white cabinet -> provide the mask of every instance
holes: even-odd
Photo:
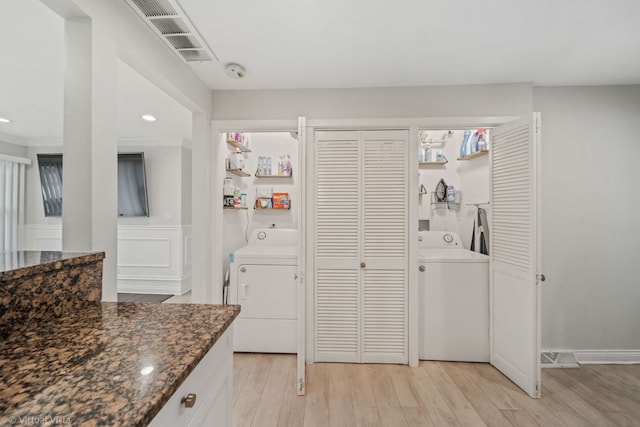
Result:
[[[377,363],[408,363],[407,339],[408,247],[408,131],[341,131],[337,132],[316,132],[314,176],[315,182],[315,240],[314,303],[315,317],[314,328],[316,361]]]
[[[153,427],[176,427],[181,426],[198,427],[203,426],[233,427],[232,412],[233,358],[233,326],[230,326],[186,379],[152,421],[149,425]],[[181,400],[190,394],[194,394],[196,398],[195,403],[192,408],[187,408]]]

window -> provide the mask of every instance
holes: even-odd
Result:
[[[44,208],[45,213],[45,217],[58,217],[62,215],[62,154],[38,154],[37,156],[39,167],[41,185]]]
[[[118,154],[118,216],[148,216],[148,202],[147,197],[144,158],[144,153]],[[46,217],[57,217],[62,216],[62,169],[63,163],[62,154],[38,154],[38,160],[44,208]]]

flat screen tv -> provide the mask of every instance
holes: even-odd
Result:
[[[145,170],[144,153],[118,153],[118,215],[124,217],[149,216],[149,211]]]

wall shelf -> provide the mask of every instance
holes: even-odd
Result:
[[[262,175],[258,173],[256,173],[255,176],[257,178],[292,178],[292,174],[288,175]]]
[[[425,161],[419,162],[419,165],[422,166],[440,166],[444,165],[448,163],[448,159],[444,156],[442,161]]]
[[[223,207],[224,210],[246,210],[249,208],[245,207]]]
[[[289,198],[289,202],[287,207],[277,208],[272,207],[272,202],[273,204],[272,198],[268,197],[257,197],[255,202],[254,205],[254,210],[266,210],[283,211],[290,210],[291,208],[291,201]],[[261,206],[261,200],[269,200],[270,202],[270,206],[268,207],[258,207]]]
[[[226,140],[227,144],[228,144],[238,149],[243,152],[251,152],[251,149],[246,147],[242,144],[239,142],[235,140],[230,140],[228,139]]]
[[[484,155],[488,154],[489,152],[488,150],[484,150],[482,151],[478,151],[467,155],[463,157],[458,157],[457,160],[468,160]]]
[[[250,175],[250,174],[240,169],[226,169],[226,172],[229,173],[242,177],[249,177]]]

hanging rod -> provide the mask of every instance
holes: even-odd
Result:
[[[486,202],[481,202],[471,203],[467,203],[464,205],[471,206],[475,206],[477,207],[481,205],[488,205],[491,203],[488,201]]]

